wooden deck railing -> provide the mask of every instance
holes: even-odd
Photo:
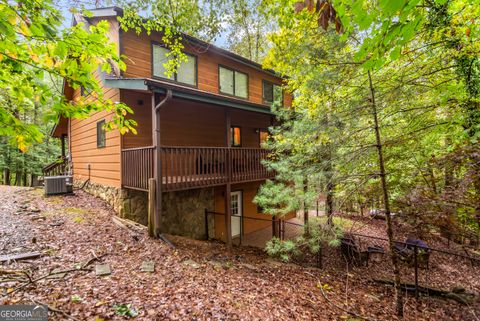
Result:
[[[42,168],[43,176],[54,176],[67,175],[68,173],[69,167],[69,163],[67,158],[63,156],[61,156],[55,161],[47,165]]]
[[[162,191],[182,190],[201,187],[222,185],[228,182],[235,183],[260,180],[273,177],[273,173],[267,171],[260,161],[268,157],[268,151],[260,148],[237,148],[215,147],[161,147],[162,179]],[[154,159],[155,147],[147,147],[122,150],[122,165],[123,169],[122,178],[124,187],[142,190],[148,190],[148,179],[154,176]]]
[[[151,147],[145,147],[126,149],[122,150],[122,184],[124,187],[141,190],[148,190],[148,179],[154,177],[154,161],[155,147],[149,146]]]

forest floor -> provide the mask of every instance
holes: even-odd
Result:
[[[49,320],[124,320],[123,314],[137,314],[136,320],[359,320],[394,320],[394,293],[391,287],[372,282],[367,269],[351,267],[347,269],[332,266],[327,259],[324,269],[281,263],[269,258],[262,250],[248,247],[235,247],[230,253],[223,244],[168,236],[177,248],[172,248],[164,242],[150,238],[140,230],[128,230],[115,223],[113,210],[102,201],[82,192],[76,192],[74,196],[60,196],[45,198],[42,190],[25,188],[0,186],[0,255],[37,251],[42,254],[41,258],[0,263],[0,304],[41,303],[49,305],[54,312]],[[480,315],[480,303],[463,305],[451,300],[422,297],[417,301],[409,295],[405,300],[404,312],[406,320],[477,320]],[[97,276],[95,271],[99,264],[107,264],[112,271],[108,276]],[[142,261],[152,261],[156,264],[154,273],[141,272]],[[64,274],[51,274],[60,270],[69,271]]]

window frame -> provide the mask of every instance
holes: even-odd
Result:
[[[178,81],[177,78],[177,72],[174,73],[173,76],[174,79],[170,79],[165,77],[155,75],[154,72],[154,46],[159,46],[171,51],[166,45],[160,42],[155,41],[151,41],[151,74],[153,79],[160,79],[158,80],[166,81],[171,83],[175,83],[194,88],[198,88],[198,56],[194,54],[187,52],[182,52],[186,55],[190,57],[188,58],[194,58],[195,62],[195,83],[194,85],[187,83]]]
[[[233,147],[237,148],[238,147],[242,147],[242,140],[243,142],[242,135],[242,128],[239,126],[231,125],[230,128],[230,146],[228,147]],[[240,133],[240,141],[238,145],[234,145],[234,128],[238,128]]]
[[[268,130],[269,129],[263,128],[258,128],[258,134],[259,146],[261,147],[262,144],[261,137],[262,132],[267,134],[267,141],[270,137],[270,134]]]
[[[246,72],[241,71],[221,64],[219,64],[218,67],[218,90],[220,94],[236,98],[245,100],[249,100],[250,95],[249,86],[249,74]],[[226,93],[221,90],[220,77],[220,68],[223,68],[233,72],[233,94]],[[237,96],[235,93],[235,74],[236,72],[240,73],[246,76],[246,89],[247,93],[246,97]]]
[[[97,121],[96,126],[96,137],[97,149],[106,147],[106,131],[104,127],[106,123],[105,119],[101,119],[103,120]],[[101,142],[100,140],[100,134],[99,136],[100,129],[103,134],[103,138]]]
[[[281,88],[281,106],[279,107],[283,107],[284,105],[284,91],[282,85],[279,85],[271,81],[270,81],[263,79],[262,82],[262,103],[265,105],[269,106],[273,106],[274,101],[270,102],[268,102],[265,100],[264,89],[266,83],[271,84],[272,86],[272,95],[273,101],[275,97],[274,96],[275,91],[274,87],[277,86]]]
[[[92,91],[93,90],[87,90],[84,86],[80,86],[80,95],[83,97],[87,97],[91,95]]]

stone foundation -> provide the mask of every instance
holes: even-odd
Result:
[[[214,188],[204,188],[200,189],[163,193],[162,198],[162,214],[161,229],[163,233],[185,236],[196,239],[205,239],[205,218],[204,209],[214,210]],[[88,193],[105,201],[114,208],[120,217],[126,218],[135,221],[144,225],[148,225],[148,193],[146,192],[128,189],[117,188],[89,182],[85,186],[83,190]],[[214,219],[213,215],[209,215],[208,220],[210,238],[214,236]],[[74,185],[77,188],[81,187],[85,181],[75,180]]]
[[[196,239],[205,239],[205,209],[214,210],[214,188],[202,188],[197,189],[182,191],[163,193],[162,198],[162,219],[161,226],[162,232],[176,235],[180,235]],[[213,215],[209,215],[209,234],[213,235],[214,229],[213,230],[214,219]]]
[[[148,193],[140,191],[118,188],[90,182],[89,182],[84,186],[83,190],[88,193],[105,201],[118,213],[120,217],[129,219],[135,221],[144,225],[148,224],[147,217],[148,219]],[[75,180],[73,185],[77,188],[81,188],[85,181]]]

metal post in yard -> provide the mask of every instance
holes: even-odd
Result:
[[[276,237],[277,235],[277,229],[276,218],[277,220],[276,216],[272,216],[272,237]]]
[[[209,239],[209,235],[208,220],[208,212],[207,208],[204,209],[205,223],[205,239],[207,240]]]
[[[415,277],[415,298],[418,299],[418,257],[417,259],[418,253],[418,247],[415,243],[414,248],[414,259]]]
[[[148,181],[148,233],[150,237],[154,237],[155,235],[155,224],[154,220],[155,218],[156,196],[156,182],[155,178],[150,178]]]
[[[238,245],[242,245],[243,237],[243,231],[244,217],[242,214],[240,217],[241,222],[239,223],[241,223],[240,226],[240,241],[239,239],[240,244]]]

